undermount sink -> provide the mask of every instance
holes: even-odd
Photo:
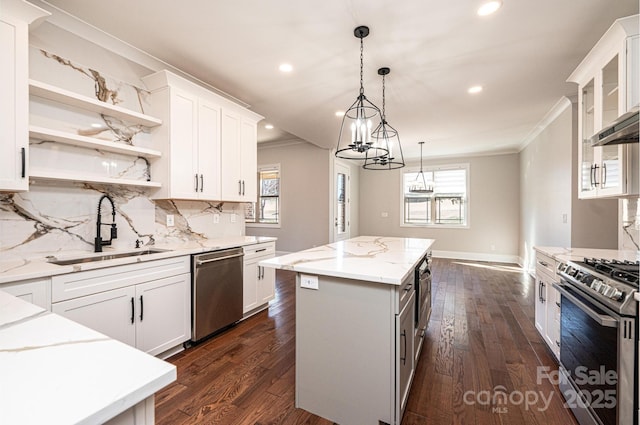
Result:
[[[95,256],[86,256],[59,260],[55,258],[50,258],[47,262],[58,265],[71,265],[83,263],[103,261],[121,258],[142,256],[144,255],[167,252],[170,250],[162,249],[148,249],[126,252],[99,255]]]

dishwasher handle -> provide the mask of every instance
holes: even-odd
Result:
[[[213,262],[219,261],[222,260],[234,258],[241,257],[245,254],[241,253],[238,253],[240,254],[236,254],[219,257],[214,258],[205,260],[196,260],[196,265],[198,266]]]

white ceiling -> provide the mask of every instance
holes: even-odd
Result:
[[[638,0],[505,0],[502,8],[488,18],[475,15],[480,0],[456,1],[324,0],[320,1],[284,0],[195,0],[179,2],[168,0],[47,0],[51,4],[240,99],[277,128],[272,131],[259,129],[259,141],[291,138],[291,134],[323,147],[335,148],[341,121],[334,112],[346,109],[356,98],[359,86],[359,40],[352,34],[356,25],[368,25],[372,33],[364,39],[364,84],[366,96],[381,108],[381,80],[376,70],[383,65],[392,68],[386,79],[386,110],[388,122],[398,130],[406,158],[419,157],[418,141],[425,140],[425,156],[508,151],[517,151],[531,130],[563,95],[576,95],[576,85],[564,81],[616,18],[638,13]],[[291,63],[295,69],[288,75],[277,70],[281,62]],[[479,95],[468,95],[467,88],[478,83],[485,88]]]

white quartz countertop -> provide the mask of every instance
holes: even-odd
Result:
[[[377,282],[395,285],[400,285],[407,276],[413,273],[416,265],[434,243],[433,239],[387,237],[362,236],[318,247],[262,261],[258,264],[267,267],[313,274]]]
[[[116,254],[124,251],[105,248],[103,253],[95,253],[84,251],[70,251],[63,248],[56,251],[41,253],[3,255],[0,259],[0,284],[29,279],[40,278],[69,273],[127,264],[200,253],[210,251],[274,241],[278,238],[270,237],[239,236],[188,242],[170,242],[158,243],[151,246],[144,246],[139,250],[154,249],[162,249],[164,252],[138,256],[126,257],[116,259],[83,263],[72,265],[58,265],[48,262],[49,257],[61,260],[80,257],[107,254]]]
[[[147,398],[176,379],[176,367],[170,364],[69,320],[7,294],[0,290],[0,424],[35,424],[96,424],[104,422]]]
[[[551,257],[558,261],[582,261],[585,257],[590,258],[595,258],[611,260],[630,261],[636,261],[640,259],[640,252],[631,250],[598,249],[584,248],[567,248],[559,247],[535,246],[534,250]]]

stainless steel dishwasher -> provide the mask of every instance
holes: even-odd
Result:
[[[234,248],[195,255],[192,256],[192,341],[196,342],[240,320],[243,313],[243,248]]]

